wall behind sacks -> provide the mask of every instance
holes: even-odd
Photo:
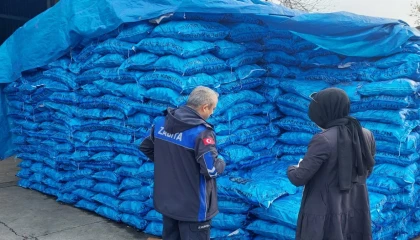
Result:
[[[363,111],[355,111],[368,125],[383,126],[374,131],[376,137],[388,143],[392,152],[377,160],[380,165],[374,175],[388,180],[370,183],[379,189],[371,193],[372,211],[380,213],[374,221],[374,233],[381,239],[385,224],[383,220],[387,213],[400,213],[405,223],[413,223],[408,211],[415,207],[417,168],[415,155],[403,159],[399,151],[402,144],[409,153],[417,148],[416,117],[411,118],[417,107],[416,69],[400,61],[383,67],[371,59],[349,59],[324,50],[287,32],[271,32],[260,22],[248,17],[244,18],[227,15],[209,15],[181,14],[157,26],[144,22],[122,26],[112,33],[84,43],[65,56],[43,67],[26,73],[19,81],[9,84],[3,91],[8,97],[10,109],[9,114],[14,123],[15,144],[19,146],[19,156],[23,159],[20,185],[57,196],[58,200],[90,210],[116,221],[121,221],[152,234],[160,235],[162,219],[151,206],[153,166],[136,148],[146,133],[152,119],[168,106],[183,105],[189,91],[198,85],[208,85],[221,93],[218,109],[210,121],[216,125],[220,152],[229,165],[229,174],[219,179],[220,196],[226,204],[214,221],[218,223],[213,234],[214,239],[232,234],[240,239],[258,236],[268,238],[293,237],[294,219],[287,221],[282,210],[278,213],[271,206],[277,198],[296,204],[296,199],[283,199],[287,195],[298,196],[300,190],[290,184],[285,175],[287,166],[296,163],[303,155],[311,135],[319,131],[306,117],[306,107],[310,94],[330,86],[343,87],[357,103],[363,104]],[[396,92],[395,88],[402,89],[405,95],[399,96],[403,104],[412,100],[411,105],[392,105],[386,108],[393,112],[365,113],[370,110],[378,110],[390,105],[385,100]],[[246,217],[249,209],[263,206],[263,211],[256,216],[259,220]],[[390,184],[389,177],[395,182],[393,192],[383,196],[380,192]],[[398,226],[390,230],[392,235],[406,234],[408,230]],[[390,122],[381,122],[395,112],[399,115]],[[377,82],[384,80],[387,84],[372,86],[365,81]],[[257,147],[258,141],[272,143]],[[275,226],[269,232],[265,231],[267,225]],[[364,92],[364,86],[377,91]],[[392,82],[393,78],[412,78]],[[232,223],[231,217],[243,220]],[[379,100],[373,105],[371,97]],[[160,41],[150,44],[157,37]],[[398,114],[403,110],[410,114]]]

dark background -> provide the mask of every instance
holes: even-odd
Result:
[[[16,30],[23,25],[29,20],[44,11],[58,2],[58,0],[0,0],[0,45]]]

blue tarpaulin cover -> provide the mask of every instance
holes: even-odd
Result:
[[[61,0],[53,7],[32,19],[19,29],[0,46],[0,83],[8,83],[17,80],[23,71],[46,65],[64,55],[72,48],[76,46],[84,39],[94,38],[112,31],[123,23],[159,18],[160,16],[176,12],[183,13],[187,12],[229,14],[248,14],[257,15],[267,24],[270,29],[288,30],[299,36],[324,48],[347,56],[376,57],[386,56],[400,51],[409,39],[419,35],[418,31],[402,21],[390,19],[361,16],[345,12],[331,13],[306,13],[286,8],[269,2],[256,0],[225,0],[209,1],[187,0],[163,0],[158,2],[149,0],[134,1],[130,0]],[[4,96],[0,96],[0,159],[7,157],[7,150],[11,149],[9,127]]]

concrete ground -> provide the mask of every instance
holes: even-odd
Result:
[[[96,214],[67,205],[56,202],[54,198],[43,194],[33,190],[25,189],[17,186],[18,178],[14,176],[18,170],[18,160],[10,158],[0,162],[0,240],[99,240],[146,240],[149,236],[123,224],[117,223],[106,219]]]

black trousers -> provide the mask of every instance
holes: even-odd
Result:
[[[166,216],[163,216],[163,240],[210,240],[210,228],[211,220],[203,222],[188,222],[180,221],[170,218]]]

